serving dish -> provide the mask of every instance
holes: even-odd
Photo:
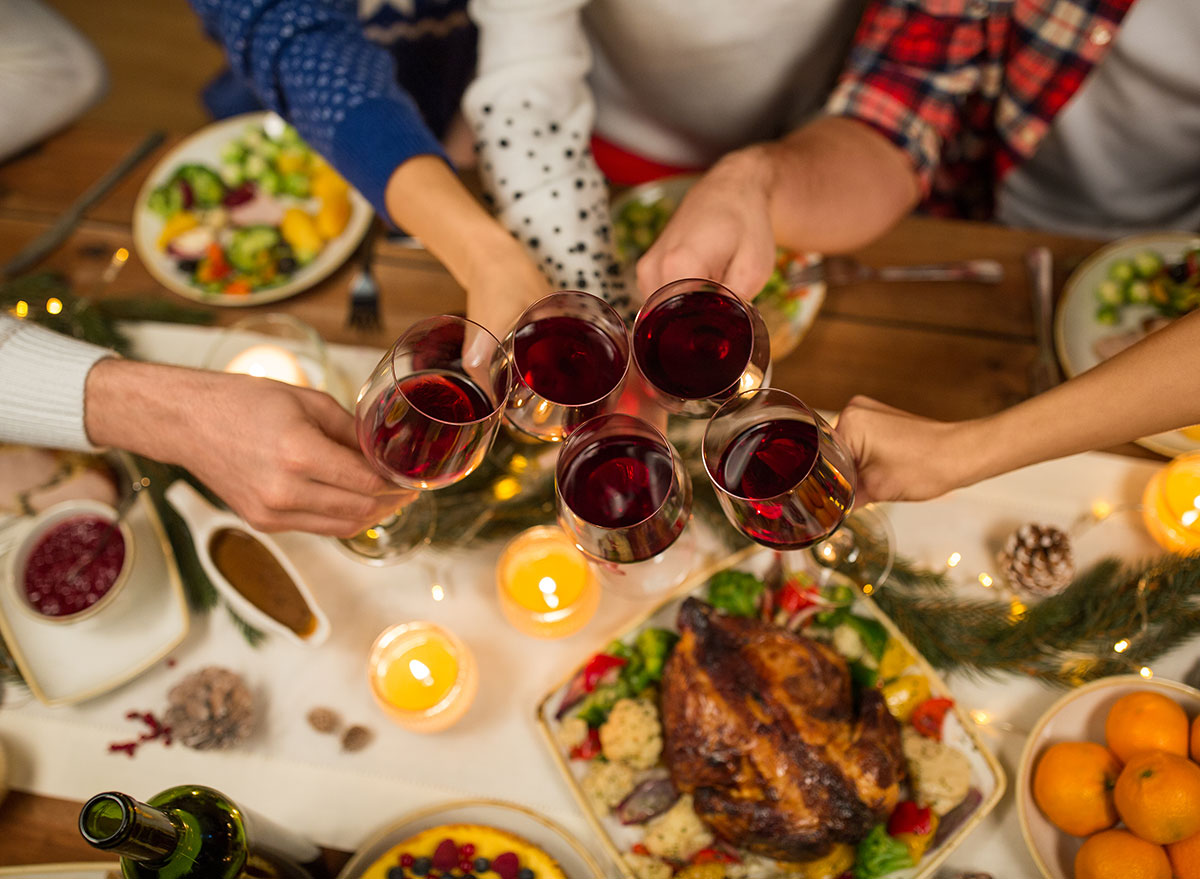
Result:
[[[798,345],[814,321],[826,294],[826,284],[822,281],[790,285],[788,275],[821,262],[821,255],[792,253],[780,250],[776,268],[767,285],[753,300],[770,332],[772,359],[780,359]],[[618,255],[626,271],[626,282],[633,290],[636,286],[634,272],[636,261],[661,231],[661,227],[677,207],[690,187],[698,178],[692,175],[681,175],[640,185],[623,192],[612,201],[611,210]]]
[[[318,646],[328,639],[331,629],[328,618],[318,605],[300,572],[272,538],[253,529],[235,514],[216,509],[187,482],[179,479],[166,489],[165,497],[187,522],[196,548],[196,554],[209,579],[222,597],[239,616],[251,624],[300,644]],[[305,634],[300,634],[254,604],[220,572],[209,549],[215,535],[226,529],[246,534],[264,547],[275,559],[291,581],[313,617],[313,627]]]
[[[1072,272],[1065,284],[1056,312],[1054,329],[1056,349],[1065,374],[1073,377],[1099,364],[1102,359],[1095,349],[1097,342],[1107,337],[1138,330],[1145,321],[1160,315],[1151,305],[1127,305],[1120,309],[1113,324],[1102,323],[1097,317],[1096,289],[1107,279],[1111,267],[1118,260],[1131,259],[1145,250],[1156,250],[1167,261],[1178,259],[1188,248],[1200,246],[1200,235],[1166,232],[1133,236],[1115,241],[1092,254]],[[1136,440],[1143,447],[1170,457],[1200,449],[1200,440],[1176,429]]]
[[[165,155],[149,173],[138,195],[133,216],[134,245],[139,256],[156,280],[177,294],[206,304],[237,307],[247,307],[278,301],[301,293],[328,277],[352,254],[367,232],[374,215],[370,204],[353,188],[348,189],[349,215],[342,230],[324,244],[314,258],[289,273],[285,281],[239,293],[209,292],[194,283],[190,277],[179,269],[177,262],[158,245],[167,223],[164,218],[149,207],[152,194],[173,178],[182,166],[197,164],[216,170],[222,168],[222,153],[251,127],[258,126],[270,131],[282,131],[286,123],[274,113],[263,111],[236,116],[208,125],[183,140]],[[279,199],[288,206],[316,210],[317,198],[284,196]]]
[[[963,755],[969,767],[969,787],[974,791],[952,825],[950,821],[944,838],[924,855],[916,866],[893,874],[906,879],[929,878],[949,855],[1000,801],[1006,785],[1003,769],[977,733],[976,726],[956,702],[945,714],[940,733],[945,744]],[[613,815],[601,815],[591,803],[583,782],[590,763],[572,757],[572,753],[564,744],[560,707],[572,685],[597,654],[595,650],[567,678],[547,694],[536,709],[536,719],[545,744],[576,799],[617,869],[626,877],[634,875],[624,856],[643,841],[644,827],[623,825]],[[704,597],[706,585],[714,575],[732,571],[747,572],[765,580],[777,554],[763,548],[751,547],[691,576],[672,597],[616,634],[615,639],[629,646],[639,633],[655,628],[674,630],[684,599]],[[929,695],[938,699],[952,699],[940,677],[869,598],[843,585],[835,587],[855,595],[846,609],[854,615],[872,620],[885,631],[889,652],[894,641],[909,657],[902,674],[923,676],[929,687]],[[785,875],[797,865],[785,865],[772,875]],[[596,645],[601,652],[613,650],[612,643]]]
[[[1054,703],[1039,720],[1026,740],[1018,770],[1016,788],[1018,819],[1025,842],[1044,879],[1073,879],[1075,856],[1084,840],[1060,831],[1041,813],[1033,798],[1033,776],[1038,760],[1052,744],[1067,741],[1089,741],[1103,743],[1105,738],[1105,720],[1113,704],[1122,697],[1134,692],[1155,692],[1172,699],[1183,707],[1190,720],[1200,715],[1200,691],[1183,684],[1158,678],[1146,679],[1138,675],[1122,675],[1098,680],[1068,692]]]
[[[136,542],[128,523],[122,520],[116,524],[125,549],[121,567],[111,585],[103,595],[92,604],[74,613],[55,617],[47,616],[33,606],[24,587],[27,564],[30,556],[40,540],[50,531],[67,520],[82,516],[95,516],[112,523],[118,514],[113,507],[98,501],[82,499],[64,501],[40,513],[29,522],[22,535],[8,554],[8,588],[13,591],[16,604],[37,620],[60,624],[71,624],[94,616],[116,600],[128,579],[136,559]]]
[[[125,520],[136,548],[136,561],[121,592],[91,617],[68,626],[35,617],[21,603],[10,583],[10,567],[5,558],[0,568],[0,632],[24,681],[37,699],[50,706],[76,703],[110,691],[140,674],[168,655],[187,636],[189,617],[183,586],[170,543],[148,492],[141,492],[131,505]],[[121,454],[107,460],[130,482],[140,475],[131,457]],[[23,531],[31,525],[28,520],[12,526]]]
[[[570,879],[600,879],[604,875],[592,854],[555,822],[523,806],[498,800],[478,799],[451,802],[410,813],[377,832],[360,847],[339,873],[337,879],[360,879],[369,867],[396,845],[424,830],[446,824],[473,824],[489,826],[514,834],[540,848],[552,857]]]

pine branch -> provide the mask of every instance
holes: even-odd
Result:
[[[256,648],[266,641],[268,636],[266,634],[249,623],[236,613],[232,607],[227,604],[224,605],[231,620],[242,636],[251,648]]]

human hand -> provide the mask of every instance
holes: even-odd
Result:
[[[251,526],[262,531],[298,530],[347,537],[390,515],[412,495],[398,490],[373,471],[359,450],[352,416],[327,394],[266,379],[106,359],[91,369],[86,386],[86,430],[95,444],[122,448],[185,467],[218,495]]]
[[[551,292],[550,284],[516,240],[508,238],[508,242],[497,249],[491,257],[480,261],[478,268],[467,281],[467,316],[488,329],[502,342],[513,328],[517,319],[528,306]]]
[[[973,434],[974,422],[943,422],[911,414],[864,396],[854,396],[842,411],[834,431],[850,451],[857,465],[858,483],[856,503],[883,501],[915,501],[931,499],[975,481],[977,460],[984,446]]]
[[[684,278],[704,278],[720,282],[746,301],[752,300],[764,286],[774,267],[775,239],[771,223],[769,172],[765,159],[751,147],[726,156],[691,187],[660,236],[637,263],[638,288],[643,300],[667,283]]]

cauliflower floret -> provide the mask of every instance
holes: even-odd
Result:
[[[582,787],[593,807],[600,816],[607,815],[611,809],[620,803],[635,787],[635,775],[633,769],[624,763],[593,761],[582,781]]]
[[[571,716],[562,721],[556,733],[556,740],[563,751],[568,752],[582,744],[587,740],[589,732],[588,725],[581,717]]]
[[[939,816],[946,814],[965,799],[970,787],[970,765],[965,755],[951,747],[923,736],[911,728],[905,728],[902,732],[902,749],[907,762],[915,798],[920,804],[929,806]]]
[[[650,856],[633,853],[626,853],[624,858],[635,879],[671,879],[673,872],[672,867],[664,861]]]
[[[686,861],[698,851],[711,845],[714,839],[712,833],[695,813],[691,795],[684,795],[666,812],[647,823],[643,842],[649,852],[663,858]]]
[[[649,769],[658,762],[662,748],[662,733],[657,708],[647,700],[626,698],[617,701],[610,713],[608,719],[598,730],[604,756],[610,761],[626,763],[634,769]]]

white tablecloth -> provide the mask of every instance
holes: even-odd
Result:
[[[74,707],[52,709],[30,702],[0,711],[0,739],[8,753],[12,788],[78,800],[110,788],[144,797],[175,783],[205,783],[328,846],[352,850],[377,828],[413,809],[451,799],[484,796],[520,802],[556,819],[604,858],[544,749],[534,721],[534,708],[553,683],[643,608],[635,601],[607,595],[598,615],[583,631],[561,642],[543,642],[518,634],[505,623],[496,600],[493,573],[497,545],[455,554],[450,591],[440,603],[430,596],[428,560],[420,557],[393,568],[370,569],[347,559],[326,539],[289,533],[278,540],[308,580],[334,628],[330,642],[315,650],[273,639],[258,649],[249,648],[222,611],[194,618],[192,631],[171,659],[115,692]],[[889,511],[902,553],[924,565],[943,565],[952,552],[961,553],[962,588],[978,590],[977,573],[994,570],[993,550],[1018,524],[1033,520],[1068,526],[1095,501],[1135,502],[1155,464],[1095,453],[1029,468],[925,504],[895,506]],[[394,621],[429,618],[454,630],[472,647],[479,661],[481,680],[476,704],[457,727],[435,736],[418,736],[392,726],[373,704],[365,677],[364,658],[377,632]],[[168,689],[186,673],[212,663],[239,670],[262,697],[263,724],[249,744],[231,753],[200,753],[176,746],[143,745],[135,758],[107,753],[107,742],[132,739],[138,727],[124,719],[127,710],[162,710]],[[1011,789],[1000,806],[950,859],[954,868],[987,870],[1001,879],[1037,875],[1019,833],[1011,790],[1024,736],[1059,693],[1023,677],[976,681],[957,674],[948,681],[961,704],[986,711],[1015,730],[985,729],[985,737],[1007,769]],[[1117,515],[1077,539],[1076,550],[1082,564],[1111,552],[1134,558],[1155,552],[1133,515]],[[150,325],[137,330],[141,355],[182,364],[198,364],[209,346],[211,330]],[[347,723],[361,723],[376,731],[375,743],[357,754],[340,753],[336,738],[312,731],[303,717],[315,705],[335,708]],[[379,352],[333,347],[333,356],[353,384],[375,364]],[[1194,642],[1153,665],[1156,675],[1183,678],[1197,654]]]

